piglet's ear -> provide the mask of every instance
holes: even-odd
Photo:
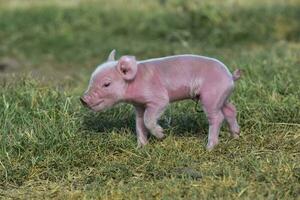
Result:
[[[114,48],[109,55],[107,61],[115,61],[115,57],[116,51]]]
[[[134,56],[122,56],[119,60],[117,65],[117,69],[122,76],[124,80],[129,81],[134,79],[136,75],[137,71],[137,64],[136,60]]]

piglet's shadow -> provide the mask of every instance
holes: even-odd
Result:
[[[130,132],[134,132],[135,128],[135,118],[133,109],[130,106],[126,105],[121,105],[106,111],[97,113],[88,111],[89,112],[85,112],[85,114],[83,117],[82,129],[88,131],[99,133],[107,132],[111,132],[115,130],[128,129],[129,129]]]
[[[208,126],[206,117],[204,113],[200,109],[195,109],[195,105],[191,102],[181,102],[179,103],[171,104],[162,116],[159,121],[159,123],[167,134],[170,132],[174,135],[179,136],[195,135],[196,136],[200,134],[206,134]],[[91,132],[101,133],[114,131],[118,132],[122,129],[126,129],[135,134],[135,115],[133,107],[128,105],[123,104],[111,109],[104,112],[95,113],[91,112],[85,112],[81,129]]]

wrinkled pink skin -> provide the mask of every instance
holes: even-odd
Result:
[[[143,146],[147,144],[148,140],[148,132],[160,139],[164,138],[163,129],[156,123],[164,111],[167,105],[171,102],[187,99],[192,99],[200,101],[207,116],[209,123],[209,131],[207,149],[211,150],[218,142],[219,131],[224,118],[229,125],[231,133],[234,138],[238,138],[239,134],[239,126],[236,119],[236,107],[227,100],[234,89],[234,80],[238,79],[240,75],[240,71],[236,70],[232,76],[225,65],[218,60],[206,57],[194,55],[180,55],[140,61],[136,61],[134,56],[123,56],[117,61],[114,60],[115,53],[114,49],[109,56],[108,61],[98,67],[92,75],[89,87],[81,99],[83,104],[95,111],[100,111],[110,107],[120,102],[126,102],[131,104],[135,107],[136,117],[136,129],[138,142],[138,146]]]

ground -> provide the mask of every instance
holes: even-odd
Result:
[[[137,0],[85,1],[36,1],[0,0],[0,180],[0,197],[4,199],[39,199],[43,198],[70,199],[254,199],[298,199],[300,195],[300,99],[300,6],[299,1],[257,0],[195,1],[167,0],[142,2]],[[152,138],[146,148],[138,149],[134,129],[134,113],[132,107],[124,104],[102,113],[94,113],[80,106],[79,97],[87,87],[89,77],[96,65],[104,61],[112,49],[117,49],[117,57],[129,54],[141,59],[184,53],[193,53],[217,58],[226,64],[231,71],[240,68],[243,72],[242,77],[237,83],[231,100],[238,108],[238,118],[241,128],[241,137],[237,140],[230,138],[228,128],[224,123],[220,137],[220,144],[211,152],[206,151],[208,124],[202,109],[192,101],[179,102],[171,105],[159,121],[168,136],[162,142]]]

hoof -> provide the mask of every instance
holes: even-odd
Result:
[[[212,151],[214,148],[218,143],[219,142],[209,142],[206,147],[206,148],[208,151]]]
[[[136,148],[139,149],[144,147],[149,143],[147,142],[143,142],[143,143],[139,141],[138,140],[138,144]]]
[[[231,135],[234,139],[238,139],[240,137],[239,133],[232,133]]]
[[[161,141],[165,139],[166,137],[164,134],[158,137],[156,138]]]
[[[159,139],[157,140],[162,140],[166,138],[166,136],[162,133],[158,133],[160,134],[154,134],[156,135],[153,134],[155,138]]]
[[[234,139],[238,139],[240,135],[240,130],[239,126],[237,126],[233,129],[231,129],[230,133],[231,131],[231,135]]]

